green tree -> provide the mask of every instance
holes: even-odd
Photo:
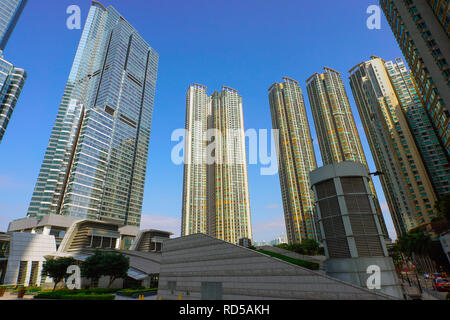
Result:
[[[430,247],[432,241],[428,233],[427,233],[422,230],[415,230],[399,238],[397,242],[398,250],[402,252],[406,257],[411,258],[413,253],[422,254],[426,254]]]
[[[129,267],[129,258],[119,253],[104,253],[103,257],[105,265],[107,266],[102,275],[111,277],[109,282],[108,287],[109,288],[115,280],[121,278],[126,278]]]
[[[67,280],[68,276],[67,270],[69,266],[76,264],[76,260],[71,257],[66,257],[62,258],[52,259],[46,261],[43,266],[41,274],[44,276],[48,276],[53,279],[54,283],[53,292],[56,288],[57,284],[63,280]]]
[[[86,278],[91,280],[91,286],[93,283],[97,283],[101,276],[105,268],[102,254],[100,251],[96,250],[94,254],[94,255],[87,257],[85,261],[82,262],[81,267],[81,273],[82,277]]]
[[[97,250],[93,255],[89,257],[82,263],[81,268],[81,272],[82,276],[91,280],[91,283],[97,282],[103,276],[110,276],[110,281],[108,287],[109,288],[116,279],[126,277],[129,266],[129,258],[121,254],[117,253],[113,253],[101,252]]]
[[[309,255],[317,255],[319,251],[319,248],[320,246],[318,242],[312,239],[305,239],[300,243],[301,247],[304,254]]]
[[[439,217],[443,217],[447,219],[446,220],[450,222],[450,193],[448,193],[442,197],[435,205],[435,210],[436,208]]]

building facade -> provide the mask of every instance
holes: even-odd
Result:
[[[26,80],[27,74],[23,69],[15,68],[12,64],[0,57],[0,144],[4,135],[19,97],[21,93]]]
[[[211,96],[207,96],[207,88],[197,83],[189,87],[187,94],[185,152],[182,215],[182,235],[203,233],[231,243],[238,244],[240,239],[245,238],[252,239],[249,192],[242,102],[242,98],[236,90],[229,87],[224,86],[220,92],[214,92]]]
[[[361,63],[350,70],[350,83],[377,170],[381,172],[380,179],[398,237],[403,235],[413,228],[429,222],[435,215],[433,208],[437,197],[420,152],[414,139],[414,130],[426,130],[426,124],[423,129],[418,126],[412,112],[420,108],[415,91],[414,84],[406,78],[407,73],[399,62],[394,63],[385,61],[377,57],[372,57],[369,61]],[[426,144],[422,144],[422,148],[426,148]]]
[[[3,0],[0,4],[0,51],[4,50],[9,39],[19,19],[28,0]]]
[[[450,192],[450,164],[448,156],[445,149],[439,142],[439,138],[433,129],[432,122],[427,116],[426,109],[422,103],[416,87],[415,82],[402,59],[400,57],[394,61],[389,61],[385,63],[392,85],[396,92],[418,150],[422,158],[426,171],[430,178],[434,190],[438,198],[439,198]]]
[[[449,2],[445,0],[380,0],[381,7],[390,25],[396,39],[404,55],[417,85],[419,95],[426,108],[427,114],[440,141],[448,154],[450,150],[450,131],[449,127],[450,105],[450,66],[448,60],[450,56],[449,25],[450,21]]]
[[[324,165],[346,161],[353,161],[364,164],[369,172],[367,162],[356,126],[342,78],[339,72],[330,68],[325,67],[323,73],[317,73],[311,76],[307,81],[307,90],[316,130],[322,159]],[[374,197],[374,201],[379,218],[384,234],[388,237],[387,231],[372,178],[369,183]]]
[[[94,2],[91,6],[52,132],[28,211],[28,216],[41,216],[47,214],[60,214],[79,218],[100,219],[105,217],[126,225],[139,226],[140,222],[149,145],[158,63],[158,55],[129,23],[112,7],[105,8],[99,2]]]
[[[275,83],[269,89],[269,100],[271,111],[273,129],[279,130],[278,152],[279,174],[288,242],[296,243],[306,239],[315,239],[317,236],[314,223],[313,209],[314,201],[309,182],[309,172],[316,169],[317,165],[302,91],[297,81],[284,76],[282,83]]]

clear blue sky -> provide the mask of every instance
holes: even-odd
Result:
[[[224,85],[236,88],[243,97],[245,128],[272,129],[267,91],[270,85],[285,76],[297,79],[303,89],[313,135],[316,140],[306,89],[305,79],[327,66],[340,71],[344,77],[344,81],[371,170],[375,168],[348,82],[348,69],[374,55],[390,60],[402,55],[383,15],[380,30],[369,30],[366,26],[368,6],[379,2],[375,0],[318,1],[276,0],[103,0],[104,5],[113,5],[141,34],[160,55],[159,69],[143,209],[143,227],[162,228],[180,234],[183,167],[171,163],[171,150],[175,143],[170,140],[173,130],[185,127],[185,96],[188,86],[195,82],[206,85],[210,94]],[[80,6],[83,27],[91,2],[87,0],[30,0],[4,52],[4,57],[28,72],[28,79],[0,147],[0,230],[4,232],[10,220],[25,216],[82,30],[66,29],[66,8],[74,3]],[[278,175],[261,177],[259,165],[249,165],[249,180],[254,240],[271,240],[285,231]],[[380,184],[375,177],[377,191],[391,235],[395,234]],[[318,145],[315,140],[316,153],[320,161]]]

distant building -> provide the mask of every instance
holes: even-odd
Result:
[[[372,289],[401,299],[403,295],[392,259],[388,255],[385,243],[385,239],[374,203],[370,186],[370,178],[365,165],[350,160],[321,167],[311,173],[311,184],[315,194],[316,204],[316,216],[320,229],[322,241],[327,259],[325,263],[327,275],[367,288],[369,276],[374,272],[378,272],[379,288]]]
[[[240,246],[248,248],[249,247],[253,244],[252,243],[251,239],[247,238],[243,238],[239,239],[239,244]]]
[[[288,243],[288,239],[287,239],[286,235],[283,234],[281,235],[277,238],[271,241],[270,243],[273,247],[275,245],[286,244]]]
[[[269,243],[267,241],[263,240],[259,241],[255,241],[254,243],[254,247],[255,245],[256,247],[269,245]]]

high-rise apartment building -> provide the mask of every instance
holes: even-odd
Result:
[[[4,50],[9,39],[26,4],[28,0],[2,0],[0,3],[0,51]]]
[[[284,76],[282,83],[274,83],[269,89],[269,100],[271,111],[273,129],[279,130],[278,162],[280,183],[288,241],[292,243],[300,242],[305,239],[317,239],[317,233],[313,214],[314,202],[313,192],[310,187],[309,173],[317,168],[316,160],[302,91],[297,81]]]
[[[450,70],[449,60],[450,54],[450,43],[449,39],[450,31],[450,2],[446,0],[380,0],[380,4],[409,66],[417,86],[419,95],[426,108],[426,112],[441,143],[446,149],[447,155],[450,151]]]
[[[25,70],[15,67],[3,58],[3,51],[28,0],[5,0],[0,2],[0,144],[4,135],[19,97],[21,93],[27,77]]]
[[[245,140],[242,99],[237,90],[224,86],[220,92],[214,92],[212,96],[208,96],[206,87],[195,83],[188,88],[186,103],[186,126],[182,216],[182,235],[204,233],[225,241],[238,244],[240,239],[246,238],[252,239],[250,208]]]
[[[393,220],[396,231],[399,236],[403,235],[413,228],[430,222],[435,215],[433,208],[437,197],[423,159],[427,159],[428,155],[421,155],[421,152],[439,151],[435,144],[429,151],[425,141],[420,141],[420,149],[414,138],[419,132],[432,141],[432,137],[429,133],[429,126],[417,120],[415,116],[420,116],[423,111],[412,79],[407,77],[408,73],[400,62],[386,62],[377,57],[372,57],[369,61],[361,63],[350,70],[350,83],[377,170],[381,172],[380,179]],[[434,171],[439,178],[441,174],[441,165],[435,165],[428,160],[430,164],[429,170]]]
[[[28,211],[28,216],[41,216],[45,214],[60,214],[80,218],[103,219],[107,218],[122,224],[139,226],[140,222],[149,145],[158,63],[158,55],[129,23],[111,6],[106,8],[96,1],[91,6],[52,132]]]
[[[327,165],[347,161],[352,161],[360,163],[366,166],[368,173],[369,169],[356,126],[342,78],[339,72],[330,68],[325,67],[323,73],[316,73],[307,80],[307,90],[319,144],[323,165]],[[374,201],[376,209],[382,229],[385,235],[388,236],[387,230],[375,189],[372,179],[369,179],[370,188],[374,197]]]
[[[431,122],[421,101],[414,81],[410,73],[400,57],[394,61],[389,61],[385,63],[391,82],[398,95],[402,109],[408,122],[409,127],[421,156],[427,173],[429,176],[435,192],[438,198],[450,192],[450,163],[444,147],[439,143],[439,139],[435,133]]]
[[[26,79],[26,73],[23,69],[15,68],[12,64],[0,57],[0,144],[4,135],[18,99],[20,95]]]

